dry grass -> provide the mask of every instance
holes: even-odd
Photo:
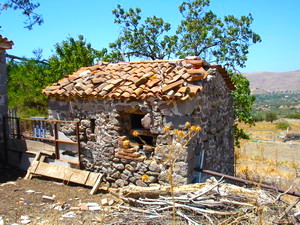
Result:
[[[241,128],[245,129],[246,133],[250,134],[250,141],[243,141],[240,148],[235,148],[236,171],[236,175],[243,178],[260,182],[268,183],[275,186],[285,189],[289,189],[292,184],[295,191],[300,191],[300,142],[282,143],[282,136],[285,136],[286,131],[278,130],[276,128],[276,122],[272,123],[268,122],[259,122],[254,126],[240,124]],[[292,121],[290,119],[289,123],[293,132],[300,132],[300,121],[296,120]]]

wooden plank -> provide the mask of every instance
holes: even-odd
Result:
[[[34,173],[39,164],[39,160],[41,156],[41,154],[42,153],[38,152],[35,157],[30,167],[29,169],[28,167],[27,173],[24,179],[31,179],[32,177],[32,173]]]
[[[47,143],[29,140],[10,139],[9,138],[7,142],[8,148],[8,150],[12,151],[23,152],[28,152],[32,153],[43,152],[44,154],[51,155],[54,153],[55,153],[54,148],[54,146]]]
[[[56,122],[59,123],[78,123],[78,121],[71,121],[55,120],[41,119],[27,118],[22,118],[19,120],[28,121],[42,121],[52,123]]]
[[[97,191],[98,190],[102,180],[103,175],[101,174],[100,173],[90,193],[92,195],[94,195]]]
[[[37,175],[39,175],[54,178],[80,184],[83,184],[87,186],[93,187],[96,182],[99,175],[99,173],[97,173],[81,170],[60,166],[53,164],[43,163],[45,162],[40,162],[34,173]]]

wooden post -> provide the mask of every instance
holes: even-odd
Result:
[[[60,158],[59,151],[59,143],[56,141],[59,139],[58,135],[58,131],[57,122],[54,122],[54,131],[55,147],[55,153],[56,159],[59,159]]]
[[[26,176],[25,175],[24,179],[29,179],[29,181],[32,177],[32,175],[35,171],[38,166],[40,158],[41,158],[41,152],[38,152],[35,157],[30,167],[28,168]],[[43,159],[44,161],[44,158]]]
[[[96,181],[90,193],[92,195],[94,195],[97,191],[98,190],[102,180],[103,174],[99,174],[99,176],[98,176]]]
[[[76,133],[77,137],[78,149],[78,155],[79,169],[80,169],[82,168],[80,156],[81,154],[80,143],[80,139],[79,126],[80,122],[77,122],[76,125]]]

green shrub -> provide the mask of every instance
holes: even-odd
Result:
[[[266,112],[265,119],[268,123],[269,122],[273,123],[273,121],[277,119],[277,114],[273,112],[268,112],[267,114]]]
[[[279,129],[284,130],[288,128],[290,128],[290,124],[287,122],[280,122],[276,124],[276,128]]]
[[[253,115],[253,119],[255,122],[259,122],[264,120],[264,118],[262,114],[255,114]]]
[[[295,119],[300,119],[300,113],[293,113],[292,114],[288,114],[284,117],[286,118]]]

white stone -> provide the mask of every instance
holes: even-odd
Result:
[[[76,216],[76,214],[72,211],[69,212],[61,216],[64,218],[75,218]]]

